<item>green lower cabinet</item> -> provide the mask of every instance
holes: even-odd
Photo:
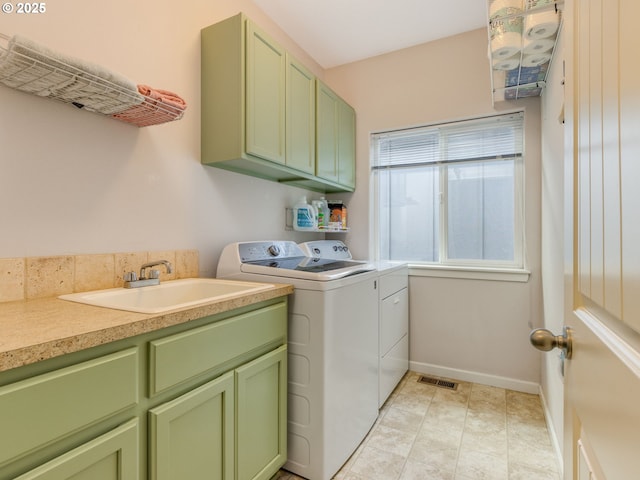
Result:
[[[150,441],[150,480],[196,479],[205,478],[212,480],[269,480],[286,461],[286,391],[287,379],[286,346],[282,346],[180,397],[150,410],[149,415]]]
[[[137,480],[139,476],[138,460],[139,456],[138,448],[139,442],[138,421],[135,419],[39,467],[14,479],[17,480]]]
[[[0,373],[0,480],[269,480],[286,461],[287,299],[282,297],[89,349]]]
[[[236,455],[237,475],[236,480],[269,480],[286,461],[287,451],[286,437],[287,411],[287,346],[282,346],[277,349],[243,366],[236,369],[236,439],[237,451]]]
[[[234,443],[234,372],[230,372],[174,400],[153,409],[149,411],[150,441],[150,479],[155,480],[166,480],[206,478],[212,480],[233,480],[234,454],[232,447]]]

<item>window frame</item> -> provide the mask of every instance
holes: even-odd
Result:
[[[455,121],[388,131],[375,132],[370,135],[370,145],[371,205],[370,216],[372,221],[373,249],[375,260],[408,263],[411,275],[479,279],[526,282],[529,278],[530,272],[527,267],[525,221],[525,153],[525,116],[523,110],[514,111],[462,120],[471,122],[501,116],[518,114],[522,116],[522,155],[512,157],[514,169],[513,177],[514,183],[514,216],[513,235],[514,261],[470,259],[449,259],[448,223],[449,219],[448,184],[448,167],[454,163],[445,161],[433,162],[438,169],[439,185],[439,232],[438,240],[439,258],[438,262],[417,261],[383,260],[381,253],[381,230],[379,210],[380,196],[380,179],[376,172],[382,168],[375,168],[375,160],[378,137],[389,133],[450,125],[460,123]],[[481,160],[463,162],[469,164],[482,164]],[[446,147],[440,145],[441,150]]]

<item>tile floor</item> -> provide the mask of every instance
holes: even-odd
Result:
[[[472,383],[459,382],[457,390],[453,391],[417,382],[419,374],[409,371],[382,408],[378,419],[368,435],[354,454],[336,475],[334,480],[560,480],[557,459],[551,445],[539,396]],[[300,480],[298,476],[282,470],[272,480]]]

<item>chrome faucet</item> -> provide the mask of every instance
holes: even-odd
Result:
[[[134,288],[160,284],[160,272],[156,269],[151,269],[147,277],[146,270],[155,266],[164,265],[167,273],[172,273],[172,264],[166,260],[159,260],[143,264],[141,267],[139,276],[133,271],[127,272],[124,276],[124,288]]]

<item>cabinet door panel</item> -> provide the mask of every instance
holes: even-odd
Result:
[[[16,480],[133,480],[138,479],[138,443],[138,420],[133,420],[108,433],[69,452],[15,479]]]
[[[388,297],[381,302],[380,317],[380,354],[384,355],[404,336],[408,333],[408,289],[406,288]]]
[[[338,100],[334,93],[319,81],[317,83],[317,109],[316,113],[317,119],[317,140],[316,176],[338,182]]]
[[[286,160],[287,166],[309,173],[315,173],[315,76],[289,55],[287,56],[287,100],[286,137],[287,141]]]
[[[350,187],[355,187],[355,110],[343,101],[339,102],[339,118],[338,157],[338,182],[343,185]]]
[[[234,456],[233,448],[234,440],[233,418],[234,410],[233,371],[176,399],[151,410],[149,414],[150,432],[150,479],[155,480],[195,479],[204,478],[212,480],[233,480]]]
[[[286,435],[287,409],[286,405],[287,379],[287,346],[281,347],[241,367],[236,370],[237,426],[237,480],[269,480],[286,461]]]
[[[247,71],[246,92],[246,152],[279,163],[285,163],[285,81],[286,71],[285,52],[250,22],[247,22],[247,42],[246,67]]]
[[[408,370],[409,365],[408,358],[409,344],[408,335],[406,335],[397,343],[384,355],[380,357],[379,378],[379,406],[381,409],[387,399],[402,379]]]
[[[318,80],[316,91],[316,112],[317,134],[316,176],[320,177],[344,186],[348,190],[353,190],[355,186],[355,110],[343,100],[328,87]]]
[[[154,395],[205,373],[239,361],[247,352],[256,351],[272,343],[281,342],[286,338],[287,318],[287,304],[283,302],[255,310],[198,328],[150,342],[150,394]],[[234,367],[226,367],[221,373]]]
[[[135,405],[138,401],[138,380],[137,373],[138,357],[136,348],[123,351],[20,381],[0,388],[0,430],[12,432],[12,435],[0,435],[0,465],[22,456],[68,436],[105,418]]]

